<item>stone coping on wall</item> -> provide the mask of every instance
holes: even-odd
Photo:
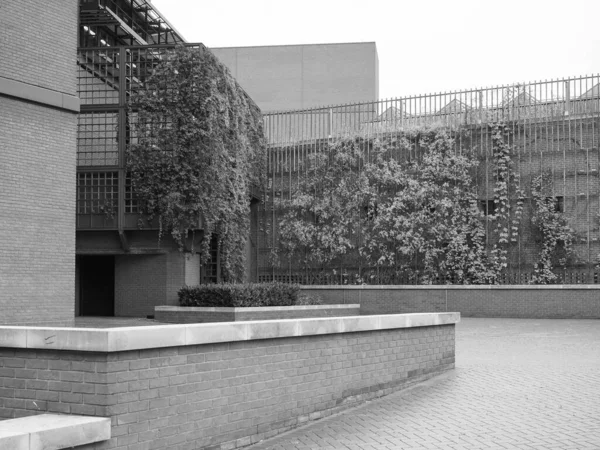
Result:
[[[310,290],[338,290],[342,289],[357,290],[521,290],[525,289],[532,290],[572,290],[576,289],[587,290],[600,290],[600,284],[566,284],[564,285],[301,285],[299,289]]]
[[[76,96],[52,90],[11,79],[0,76],[0,95],[5,95],[40,104],[68,111],[74,113],[79,113],[80,109],[80,99]]]
[[[4,420],[0,421],[0,448],[8,450],[49,450],[64,449],[104,441],[111,438],[111,419],[85,416],[52,414],[43,414],[21,418]]]
[[[295,319],[189,324],[181,324],[97,329],[89,328],[35,327],[19,326],[0,326],[0,347],[101,352],[115,352],[157,348],[230,342],[355,332],[456,324],[460,319],[460,312],[443,312],[437,313],[395,314],[358,316]]]
[[[343,309],[360,308],[360,304],[333,304],[331,305],[304,305],[282,306],[254,307],[203,307],[181,306],[156,306],[154,311],[160,311],[179,312],[183,311],[198,312],[232,312],[236,313],[247,312],[266,312],[287,311],[291,309],[296,310],[308,311],[313,310],[320,310]]]

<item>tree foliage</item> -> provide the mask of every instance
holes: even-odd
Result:
[[[130,172],[133,188],[150,220],[157,218],[160,225],[159,236],[168,231],[181,249],[190,230],[198,229],[201,221],[204,235],[200,250],[202,262],[209,259],[209,238],[213,233],[218,236],[221,253],[222,272],[226,280],[236,281],[242,278],[244,270],[244,249],[249,232],[250,200],[251,185],[260,183],[264,172],[264,140],[261,112],[240,87],[228,71],[205,47],[193,48],[179,46],[166,54],[145,83],[145,88],[133,91],[129,111],[133,137],[127,151],[127,167]]]

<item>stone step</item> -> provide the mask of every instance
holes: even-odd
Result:
[[[58,450],[108,440],[111,436],[111,419],[105,418],[70,415],[48,414],[31,416],[0,421],[0,449],[23,450]]]

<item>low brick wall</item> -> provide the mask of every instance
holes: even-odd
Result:
[[[321,296],[324,302],[337,304],[352,303],[360,303],[362,314],[391,314],[457,311],[464,317],[535,318],[570,318],[593,319],[600,318],[600,285],[559,285],[539,286],[535,285],[453,286],[383,286],[305,286],[301,288],[308,293]]]
[[[460,319],[457,313],[313,319],[218,324],[174,325],[112,329],[46,329],[0,328],[0,418],[12,418],[50,412],[111,417],[111,440],[79,447],[83,449],[192,448],[230,449],[250,444],[362,401],[389,393],[453,368],[455,355],[455,323]]]
[[[350,304],[348,305],[311,305],[279,307],[239,307],[235,308],[215,307],[193,307],[159,306],[155,307],[155,320],[166,323],[204,323],[261,320],[269,320],[303,318],[320,317],[343,317],[360,315],[360,304]]]

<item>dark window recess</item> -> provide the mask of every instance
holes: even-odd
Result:
[[[79,266],[80,312],[81,316],[115,316],[114,306],[115,296],[115,277],[114,279],[115,265],[114,256],[81,255],[76,259]]]
[[[480,200],[479,202],[479,206],[482,211],[483,211],[484,215],[491,215],[495,214],[496,210],[496,204],[493,199],[491,200]]]
[[[564,197],[562,196],[557,196],[555,197],[550,199],[554,204],[554,212],[560,213],[564,213]]]
[[[363,209],[364,214],[367,221],[373,221],[377,215],[377,204],[371,204],[364,206]]]
[[[218,283],[220,280],[220,268],[218,238],[215,234],[211,238],[209,253],[210,253],[210,258],[201,268],[201,282],[204,284],[209,284]]]
[[[431,214],[435,214],[437,210],[436,208],[431,202],[427,201],[422,205],[422,211],[427,211]]]

